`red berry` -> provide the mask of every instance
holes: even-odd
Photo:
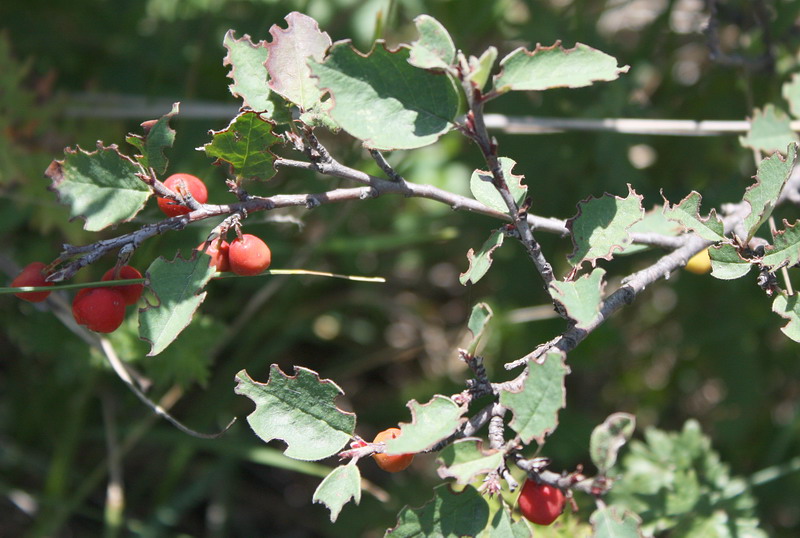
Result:
[[[561,490],[555,487],[545,484],[540,484],[533,480],[528,479],[525,483],[518,499],[518,504],[521,512],[524,517],[535,524],[544,525],[549,525],[555,521],[563,511],[565,504],[565,498]]]
[[[191,174],[178,173],[170,176],[164,181],[164,185],[172,190],[177,192],[178,185],[182,182],[197,202],[202,203],[206,203],[208,199],[208,192],[206,187],[202,180]],[[170,217],[190,213],[191,209],[167,198],[158,197],[157,202],[159,207],[164,214]]]
[[[255,236],[248,234],[244,234],[241,239],[238,238],[231,243],[229,247],[229,254],[230,270],[236,274],[240,275],[249,276],[258,274],[268,268],[271,262],[271,252],[269,248],[262,240]]]
[[[137,303],[143,291],[144,284],[132,284],[130,285],[124,285],[109,287],[112,289],[119,291],[122,295],[126,305],[132,305]],[[107,271],[100,280],[104,281],[117,280],[138,279],[143,278],[141,274],[136,268],[126,265],[120,268],[118,277],[114,277],[114,268]]]
[[[40,286],[53,286],[54,284],[45,280],[46,276],[43,271],[46,267],[46,264],[42,262],[32,262],[22,270],[20,274],[12,281],[11,287]],[[29,302],[42,302],[50,295],[51,291],[42,291],[40,292],[30,292],[16,293],[15,295],[19,298]]]
[[[204,252],[211,257],[209,264],[209,266],[215,266],[218,272],[226,272],[231,270],[229,260],[229,243],[223,240],[219,241],[215,240],[210,243],[208,247]],[[197,250],[202,250],[205,243],[204,242],[197,246]]]
[[[125,315],[125,302],[123,296],[118,290],[107,287],[105,288],[84,288],[77,293],[73,301],[72,307],[73,317],[78,324],[84,325],[90,330],[102,333],[110,333],[117,329],[123,322]]]
[[[372,456],[380,468],[388,472],[398,472],[407,468],[411,463],[415,454],[409,454],[391,455],[384,453],[377,453]],[[377,434],[373,442],[374,443],[384,442],[391,439],[397,438],[401,433],[400,428],[390,428]]]

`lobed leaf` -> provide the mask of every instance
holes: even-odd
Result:
[[[171,148],[174,142],[176,133],[169,125],[169,121],[179,112],[179,103],[174,103],[170,112],[157,120],[143,123],[142,126],[146,128],[144,135],[129,134],[126,140],[141,152],[136,158],[144,170],[152,168],[160,175],[166,174],[168,160],[164,152],[165,148]]]
[[[239,114],[229,125],[226,129],[219,131],[211,131],[212,137],[212,142],[205,144],[202,148],[208,156],[217,158],[216,163],[227,162],[239,178],[269,180],[276,172],[274,166],[276,156],[268,149],[281,139],[273,131],[274,124],[261,118],[258,113],[251,111],[246,111]]]
[[[404,46],[392,51],[386,49],[385,44],[379,41],[367,55],[358,53],[348,41],[334,43],[323,62],[310,61],[311,72],[319,78],[319,87],[330,91],[334,104],[331,115],[335,122],[355,138],[362,140],[366,147],[380,150],[413,149],[435,143],[441,135],[452,129],[461,104],[461,96],[456,84],[448,75],[414,67],[409,62],[410,50]]]
[[[318,486],[313,495],[312,502],[324,504],[330,511],[330,522],[335,522],[343,506],[353,499],[358,506],[361,498],[361,478],[358,466],[349,464],[339,466],[331,471]]]
[[[470,188],[475,199],[488,206],[500,212],[508,213],[509,209],[502,197],[497,190],[493,183],[493,177],[491,173],[487,171],[475,170],[470,179]],[[516,163],[514,160],[506,157],[500,157],[499,162],[510,193],[518,205],[522,205],[527,195],[527,186],[522,183],[524,176],[513,174],[512,170]]]
[[[331,380],[321,380],[316,372],[295,365],[295,376],[286,376],[277,365],[272,364],[269,379],[266,384],[253,381],[244,369],[236,375],[237,385],[234,392],[249,397],[257,406],[247,419],[255,434],[266,442],[276,439],[283,440],[287,445],[284,455],[297,460],[315,461],[334,455],[348,442],[354,431],[356,419],[355,414],[339,410],[333,401],[344,392]]]
[[[684,231],[684,227],[678,223],[667,219],[663,212],[663,206],[656,206],[645,214],[643,219],[634,224],[629,230],[629,234],[640,233],[653,233],[666,236],[677,236]],[[652,248],[648,245],[642,244],[630,243],[623,247],[622,251],[616,252],[614,256],[627,255],[632,254]]]
[[[435,395],[427,404],[420,404],[415,400],[409,401],[407,405],[411,411],[412,419],[411,423],[403,423],[399,425],[401,432],[399,436],[386,442],[386,453],[392,455],[411,453],[418,453],[429,449],[455,432],[466,419],[461,417],[465,411],[449,398],[441,395]]]
[[[711,260],[712,268],[711,275],[718,279],[727,280],[737,279],[747,274],[750,270],[751,266],[751,262],[742,258],[736,248],[728,243],[716,246],[709,247],[709,255]]]
[[[456,57],[456,48],[450,35],[443,25],[434,18],[425,14],[416,17],[414,21],[420,37],[410,45],[409,64],[424,69],[446,69],[455,63]]]
[[[198,293],[216,273],[216,268],[209,267],[208,256],[194,255],[186,261],[179,254],[171,262],[162,257],[155,259],[146,271],[146,284],[157,300],[156,304],[148,303],[146,307],[139,310],[139,337],[150,343],[151,347],[148,356],[157,355],[170,345],[190,323],[197,309],[206,297],[206,292]]]
[[[472,339],[467,348],[467,352],[471,355],[475,354],[480,340],[489,321],[493,315],[492,309],[485,303],[477,303],[473,308],[468,323],[468,327],[472,335]]]
[[[784,229],[776,231],[773,237],[773,244],[766,247],[764,256],[760,260],[761,264],[768,267],[773,271],[784,266],[792,266],[800,262],[800,231],[799,220],[793,226],[784,221]]]
[[[758,151],[769,152],[783,152],[788,145],[798,141],[798,135],[792,130],[790,119],[787,115],[769,103],[763,110],[755,109],[748,133],[744,136],[739,137],[739,141],[742,146]]]
[[[772,306],[772,311],[790,322],[780,330],[789,338],[796,342],[800,342],[800,295],[785,296],[780,294],[775,297]]]
[[[590,517],[590,521],[594,531],[594,538],[638,538],[643,536],[640,528],[641,520],[635,513],[627,510],[623,511],[616,508],[617,507],[606,507],[595,510]]]
[[[555,281],[551,283],[549,292],[552,298],[564,306],[567,314],[575,323],[577,328],[582,329],[588,328],[589,324],[599,315],[605,283],[602,279],[606,272],[601,268],[595,268],[591,274],[585,275],[572,282]]]
[[[693,231],[704,239],[717,242],[725,240],[723,223],[713,208],[707,217],[701,217],[699,212],[702,196],[695,191],[693,191],[678,204],[671,206],[669,202],[664,197],[664,215],[668,220],[679,223],[686,228]]]
[[[749,241],[761,226],[770,216],[785,185],[788,180],[797,157],[797,144],[792,143],[787,150],[787,155],[785,159],[777,152],[771,156],[762,160],[758,167],[755,183],[746,189],[744,199],[751,207],[751,212],[744,220],[744,226],[748,233],[745,240]]]
[[[438,473],[442,479],[455,478],[458,484],[466,485],[475,480],[477,476],[485,474],[497,469],[504,462],[504,456],[501,451],[490,449],[484,449],[482,445],[483,441],[479,439],[471,439],[467,438],[458,440],[444,448],[439,454],[437,460],[439,464]]]
[[[270,98],[270,91],[268,83],[269,74],[265,65],[269,54],[266,41],[252,42],[249,35],[245,34],[241,39],[236,39],[234,31],[230,30],[224,35],[223,44],[228,51],[222,65],[231,67],[227,77],[233,79],[233,83],[228,86],[232,96],[243,99],[243,106],[258,112],[264,112],[268,117],[272,117],[275,107],[274,103]]]
[[[635,431],[635,416],[627,413],[613,413],[604,422],[593,430],[590,439],[590,455],[600,474],[607,474],[616,462],[619,450],[629,441]]]
[[[532,361],[528,362],[529,373],[520,392],[512,392],[505,390],[500,391],[500,404],[509,409],[514,415],[509,425],[513,430],[519,434],[523,442],[527,444],[533,440],[542,445],[546,436],[553,432],[557,426],[558,411],[566,405],[566,394],[564,380],[570,369],[565,364],[565,355],[557,350],[551,350],[546,355],[542,364]]]
[[[444,484],[434,489],[434,498],[420,508],[415,509],[405,506],[398,515],[397,525],[385,533],[392,538],[459,538],[465,536],[475,536],[485,528],[489,519],[489,505],[476,489],[469,486],[459,493],[453,492],[448,485]]]
[[[588,260],[594,266],[598,259],[610,260],[614,251],[622,251],[629,242],[629,229],[643,218],[644,212],[641,204],[642,196],[638,195],[629,184],[629,192],[627,197],[623,198],[608,194],[600,198],[591,197],[579,202],[577,215],[567,220],[567,227],[571,233],[574,249],[567,259],[573,266],[578,267]]]
[[[466,285],[469,282],[476,283],[487,273],[493,262],[492,256],[495,250],[502,246],[504,239],[504,235],[501,230],[495,230],[476,253],[473,249],[469,249],[467,256],[469,264],[468,270],[461,274],[459,280],[462,285]]]
[[[579,42],[571,49],[563,49],[560,40],[548,48],[538,44],[533,52],[520,48],[516,49],[500,61],[502,71],[495,77],[494,84],[495,91],[502,93],[512,90],[543,90],[562,87],[575,88],[589,86],[595,82],[616,80],[619,75],[628,71],[629,66],[618,67],[616,58]]]
[[[521,518],[515,522],[512,517],[510,508],[503,502],[500,508],[496,511],[489,524],[478,536],[478,538],[506,537],[511,538],[531,538],[532,532],[525,519]]]

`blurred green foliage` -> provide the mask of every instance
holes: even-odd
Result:
[[[502,56],[518,45],[583,42],[615,56],[632,70],[618,81],[585,89],[511,95],[493,103],[488,112],[584,118],[742,119],[770,101],[783,107],[779,87],[797,68],[799,2],[718,1],[716,46],[743,65],[711,60],[703,27],[708,14],[699,1],[606,2],[595,0],[412,0],[176,1],[118,2],[78,0],[66,3],[7,0],[0,5],[0,265],[10,281],[18,265],[55,258],[63,243],[85,244],[160,218],[154,203],[129,224],[98,234],[87,234],[48,193],[42,171],[70,145],[93,149],[96,139],[125,146],[124,135],[163,113],[133,119],[74,117],[65,113],[78,94],[99,100],[116,93],[165,102],[199,100],[237,105],[228,92],[222,39],[228,28],[261,40],[289,11],[300,10],[316,18],[334,40],[351,37],[363,51],[374,37],[378,11],[383,36],[391,43],[413,39],[415,15],[428,12],[444,24],[461,50],[477,55],[493,44]],[[388,284],[345,283],[306,276],[213,281],[197,323],[163,355],[145,358],[133,326],[112,337],[119,354],[153,380],[152,399],[180,397],[170,411],[193,428],[211,432],[252,411],[251,403],[233,393],[234,374],[244,368],[255,378],[265,379],[271,364],[307,366],[336,381],[346,392],[339,405],[358,414],[357,432],[365,438],[410,417],[404,403],[460,391],[467,372],[456,356],[473,303],[487,300],[495,312],[484,353],[492,380],[510,377],[501,367],[562,331],[561,321],[532,316],[547,298],[525,254],[511,241],[496,253],[496,264],[477,286],[461,287],[457,276],[467,268],[465,251],[479,246],[496,223],[428,201],[385,198],[365,202],[251,216],[245,227],[271,244],[275,268],[293,267],[387,276]],[[390,495],[385,503],[366,493],[358,507],[347,505],[332,526],[325,507],[310,504],[321,468],[288,460],[259,441],[242,421],[217,441],[192,439],[151,415],[90,348],[41,307],[0,295],[0,535],[114,535],[116,518],[106,503],[108,435],[117,438],[124,491],[125,534],[148,536],[375,536],[394,524],[399,508],[428,501],[437,482],[433,455],[418,457],[410,470],[390,477],[365,461],[361,473]],[[556,471],[587,463],[590,430],[614,410],[635,413],[639,425],[678,430],[688,417],[696,419],[734,475],[745,477],[790,461],[800,452],[800,364],[797,346],[779,332],[782,320],[769,313],[769,301],[752,281],[723,282],[682,272],[654,286],[570,354],[566,409],[544,450]],[[502,153],[518,161],[515,172],[526,175],[535,214],[565,218],[574,216],[578,201],[607,192],[624,196],[630,182],[649,207],[661,203],[660,190],[672,201],[699,189],[706,208],[738,200],[755,170],[751,153],[739,147],[735,136],[698,138],[570,132],[538,136],[496,134]],[[471,170],[484,167],[476,150],[455,133],[433,146],[388,157],[405,177],[468,195]],[[222,129],[231,118],[180,118],[169,170],[195,173],[208,182],[212,201],[226,201],[225,171],[195,149],[209,141],[208,129]],[[770,536],[795,536],[800,530],[800,475],[779,473],[753,490],[761,523]],[[131,262],[146,267],[155,258],[194,248],[216,223],[205,222],[146,242]],[[314,192],[334,187],[339,181],[286,170],[252,193]],[[322,137],[340,161],[372,173],[380,173],[351,140]],[[560,276],[568,270],[569,241],[543,235],[540,242]],[[656,259],[651,251],[601,264],[610,275],[624,276]],[[76,281],[96,280],[115,262],[111,258],[79,272]],[[655,157],[646,167],[633,157],[638,147]],[[747,67],[768,51],[773,62]],[[782,208],[777,215],[794,218],[795,208]],[[577,499],[588,516],[591,500]]]

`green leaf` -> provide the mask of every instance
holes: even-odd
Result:
[[[572,282],[553,281],[550,285],[550,293],[553,299],[563,305],[568,316],[576,323],[576,327],[580,329],[588,328],[589,324],[596,318],[600,311],[605,283],[602,279],[606,272],[601,268],[595,268],[591,274],[585,275]]]
[[[501,196],[498,192],[493,183],[493,178],[491,172],[475,170],[472,175],[470,181],[470,188],[475,199],[488,206],[500,212],[508,213],[509,209]],[[523,203],[527,195],[527,186],[521,183],[525,176],[512,174],[512,170],[516,163],[514,160],[504,157],[500,157],[499,162],[510,193],[517,203],[518,206]]]
[[[704,239],[717,242],[725,240],[723,223],[713,208],[706,218],[701,217],[699,212],[702,198],[699,193],[693,191],[678,204],[671,206],[669,202],[664,197],[664,216],[669,220],[679,223],[686,228],[693,231]]]
[[[484,450],[482,444],[483,440],[467,438],[458,440],[444,448],[439,454],[437,461],[439,465],[438,474],[442,479],[455,478],[459,484],[466,485],[473,481],[477,476],[496,470],[504,461],[503,452],[491,449]]]
[[[764,256],[760,260],[761,264],[768,267],[773,271],[783,266],[792,266],[800,262],[800,225],[800,221],[796,221],[794,225],[790,225],[784,220],[784,229],[776,231],[773,237],[773,244],[766,247]]]
[[[335,522],[342,508],[351,498],[358,506],[361,498],[361,476],[357,465],[341,465],[329,473],[319,485],[313,494],[312,502],[326,505],[330,509],[330,522]]]
[[[642,198],[628,185],[629,192],[626,199],[607,194],[600,198],[591,197],[578,203],[578,214],[567,221],[567,227],[571,232],[574,250],[567,258],[571,265],[578,267],[588,260],[594,266],[598,259],[610,260],[614,251],[621,251],[630,242],[628,229],[643,218],[644,211],[641,205]]]
[[[629,441],[635,430],[635,416],[627,413],[613,413],[604,422],[593,430],[590,439],[590,454],[593,462],[598,469],[599,473],[605,475],[616,462],[619,450]]]
[[[411,43],[409,61],[412,65],[424,69],[446,69],[455,63],[456,55],[456,48],[449,33],[440,22],[428,15],[424,14],[413,19],[419,33],[419,39]]]
[[[739,278],[747,274],[750,270],[751,266],[751,262],[742,258],[739,254],[736,248],[729,244],[716,245],[709,248],[709,255],[711,259],[712,269],[711,275],[718,279],[727,280],[731,280]]]
[[[482,90],[485,87],[495,63],[498,53],[497,49],[491,45],[478,59],[473,56],[469,56],[468,63],[470,71],[468,77],[476,89]]]
[[[780,194],[788,180],[796,160],[797,144],[791,144],[788,148],[785,160],[780,154],[776,153],[770,157],[763,159],[759,165],[755,183],[746,189],[744,200],[751,205],[751,212],[744,220],[744,226],[748,233],[746,241],[753,237],[762,224],[767,221],[773,210]]]
[[[783,152],[790,143],[798,141],[798,137],[791,128],[790,119],[784,112],[769,103],[762,111],[755,108],[750,129],[746,135],[739,137],[740,144],[745,147],[764,152]]]
[[[494,251],[502,245],[504,240],[504,236],[501,230],[495,230],[483,244],[477,253],[471,247],[467,254],[469,265],[468,270],[461,274],[459,280],[462,285],[466,285],[469,282],[476,283],[487,273],[493,262],[492,257]]]
[[[338,42],[332,46],[326,59],[321,63],[310,61],[311,70],[319,79],[319,86],[330,91],[335,104],[331,114],[336,123],[354,137],[363,141],[368,148],[386,150],[419,148],[436,142],[441,135],[451,130],[460,107],[461,97],[456,84],[448,75],[417,68],[408,63],[410,53],[408,47],[401,47],[394,51],[387,50],[383,42],[378,42],[367,55],[360,54],[347,42]]]
[[[620,511],[614,507],[606,507],[595,510],[590,517],[590,521],[593,527],[595,538],[638,538],[642,536],[640,528],[641,520],[637,515],[629,511],[623,511],[620,515]]]
[[[169,126],[169,122],[179,111],[179,103],[174,103],[172,107],[171,112],[152,122],[145,122],[141,125],[145,128],[145,135],[129,134],[126,140],[142,153],[136,156],[137,160],[145,170],[152,168],[160,175],[166,174],[168,163],[164,150],[172,147],[175,139],[175,130]]]
[[[629,66],[618,67],[616,58],[579,42],[573,49],[563,49],[560,40],[553,45],[545,48],[539,44],[533,52],[518,48],[506,56],[500,63],[502,70],[494,79],[494,88],[501,93],[513,90],[543,90],[562,87],[576,88],[587,86],[600,81],[612,81],[618,78],[620,74],[628,72]]]
[[[299,107],[303,111],[320,107],[323,95],[312,76],[308,63],[309,58],[319,63],[323,60],[325,53],[332,43],[329,35],[325,32],[320,31],[317,21],[310,17],[298,12],[293,12],[286,15],[287,26],[285,30],[276,25],[271,26],[272,42],[267,45],[269,54],[265,64],[270,76],[269,85],[271,89]]]
[[[796,118],[800,117],[800,74],[796,73],[792,75],[791,79],[783,84],[782,89],[782,96],[789,104],[790,113]]]
[[[143,208],[151,193],[151,188],[135,175],[142,169],[131,159],[119,153],[116,145],[105,147],[98,143],[98,149],[93,152],[86,152],[79,147],[74,150],[69,148],[65,149],[65,159],[61,161],[54,160],[44,173],[52,182],[50,188],[56,192],[60,202],[70,207],[71,218],[80,217],[85,219],[84,229],[90,231],[99,231],[109,226],[130,220]]]
[[[467,352],[471,355],[475,354],[480,340],[489,321],[493,315],[492,309],[485,303],[477,303],[473,308],[468,323],[468,327],[472,335],[472,339],[467,348]]]
[[[266,442],[276,439],[284,440],[287,445],[285,455],[294,459],[313,461],[328,457],[338,452],[353,435],[356,419],[355,414],[339,410],[333,401],[344,392],[331,380],[321,380],[316,372],[295,365],[295,376],[286,376],[274,363],[270,369],[270,377],[266,384],[253,381],[244,369],[236,375],[236,393],[247,397],[254,401],[256,408],[248,417],[248,422],[256,435]]]
[[[273,124],[262,119],[255,111],[245,111],[235,118],[226,129],[219,131],[211,131],[213,141],[202,146],[208,156],[217,158],[217,163],[226,162],[233,168],[237,176],[248,179],[269,179],[275,174],[274,163],[276,156],[268,149],[281,139],[273,133]]]
[[[666,236],[678,236],[685,228],[677,223],[668,219],[663,215],[663,206],[656,206],[647,212],[642,220],[636,223],[628,230],[629,234],[642,233],[653,233]],[[614,256],[627,255],[651,249],[649,245],[630,243],[624,247],[622,251],[616,252]]]
[[[198,293],[216,273],[216,268],[209,267],[208,256],[193,255],[189,260],[183,260],[179,254],[171,262],[162,257],[155,259],[146,272],[147,287],[154,293],[157,302],[139,310],[139,336],[152,345],[148,356],[157,355],[173,342],[178,335],[189,325],[195,312],[206,296],[206,292]]]
[[[533,534],[525,519],[521,518],[516,522],[514,522],[511,513],[511,509],[503,502],[501,506],[495,513],[487,528],[482,531],[477,538],[507,537],[508,538],[530,538]]]
[[[462,416],[465,411],[449,398],[441,395],[435,395],[427,404],[420,404],[415,400],[409,401],[407,405],[411,412],[412,419],[411,423],[403,423],[399,425],[401,432],[399,436],[386,442],[386,453],[392,455],[412,453],[417,453],[427,450],[456,431],[465,420]]]
[[[795,342],[800,342],[800,296],[794,295],[787,297],[780,294],[775,297],[772,306],[772,311],[785,319],[789,320],[789,323],[781,329],[784,334]]]
[[[532,361],[528,362],[529,373],[520,392],[513,392],[502,390],[500,394],[500,404],[512,411],[514,417],[508,425],[519,434],[523,442],[527,444],[533,440],[542,445],[546,436],[554,431],[558,423],[558,411],[565,406],[566,392],[563,380],[569,372],[563,353],[557,350],[551,350],[546,355],[542,364]]]
[[[232,67],[227,76],[235,81],[228,86],[231,94],[242,99],[244,106],[258,112],[264,112],[268,117],[272,116],[275,106],[270,97],[270,90],[268,84],[269,75],[265,64],[269,54],[266,41],[261,41],[255,44],[250,40],[250,36],[246,34],[240,39],[236,39],[234,31],[229,29],[224,38],[223,44],[228,51],[222,65]]]
[[[458,538],[466,536],[475,536],[485,528],[489,519],[489,506],[475,488],[467,487],[460,493],[453,492],[448,485],[444,484],[434,489],[434,498],[423,506],[417,509],[413,509],[407,506],[399,513],[397,525],[392,529],[388,530],[385,536],[393,538]]]

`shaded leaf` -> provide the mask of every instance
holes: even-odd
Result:
[[[344,392],[331,380],[321,380],[316,372],[295,365],[295,376],[286,376],[274,363],[270,369],[269,381],[265,384],[253,381],[244,369],[236,375],[237,385],[234,392],[248,397],[256,404],[256,408],[248,417],[248,422],[256,435],[266,442],[276,439],[283,440],[287,445],[285,455],[294,459],[310,461],[319,460],[337,453],[351,437],[354,431],[356,419],[354,414],[342,411],[335,406],[335,399]]]
[[[709,248],[708,252],[711,259],[712,270],[711,275],[718,279],[727,280],[737,279],[747,274],[750,270],[751,266],[751,262],[742,258],[739,254],[736,248],[729,244],[716,245]]]
[[[593,527],[595,538],[638,538],[642,536],[640,528],[641,520],[636,514],[629,511],[623,511],[613,507],[605,507],[596,510],[591,514],[590,521]]]
[[[472,487],[467,487],[460,493],[453,492],[447,484],[434,488],[434,498],[420,508],[414,509],[407,506],[398,514],[398,521],[395,527],[387,531],[386,536],[393,538],[458,538],[466,536],[475,536],[486,527],[489,519],[489,506],[485,499]]]
[[[477,349],[480,339],[483,334],[487,324],[493,315],[492,309],[485,303],[477,303],[473,308],[468,323],[468,327],[473,336],[467,350],[470,355],[474,355]]]
[[[248,111],[242,113],[233,120],[226,129],[219,131],[211,131],[213,141],[202,146],[208,156],[217,158],[217,163],[224,162],[230,164],[237,176],[247,179],[260,179],[265,180],[271,178],[276,172],[273,165],[276,156],[268,149],[281,139],[273,133],[273,124],[262,119],[256,112]]]
[[[588,260],[593,266],[598,259],[611,259],[614,251],[621,251],[630,242],[628,229],[643,218],[644,211],[641,205],[642,198],[628,185],[629,192],[627,197],[623,198],[608,194],[600,198],[591,197],[578,203],[578,214],[567,221],[567,227],[571,233],[574,249],[567,259],[572,265],[578,267]]]
[[[478,58],[473,56],[469,56],[468,63],[470,70],[468,78],[477,89],[481,90],[485,87],[494,66],[498,53],[497,49],[492,45]]]
[[[223,43],[228,52],[223,61],[223,65],[232,67],[227,76],[234,81],[228,86],[232,96],[242,98],[244,106],[258,112],[266,112],[268,118],[272,116],[275,106],[270,97],[270,91],[268,83],[268,72],[265,64],[269,54],[266,41],[252,42],[249,35],[245,34],[241,39],[236,39],[234,31],[229,29],[224,38]]]
[[[146,284],[155,296],[157,304],[148,303],[146,307],[139,310],[139,336],[152,345],[148,356],[157,355],[173,342],[178,335],[189,325],[195,312],[206,296],[205,292],[199,293],[216,273],[216,269],[209,266],[208,257],[194,255],[187,261],[179,255],[171,262],[162,257],[155,259],[146,271]]]
[[[488,206],[500,212],[508,213],[509,209],[502,197],[498,192],[493,183],[493,177],[491,173],[487,171],[475,170],[472,175],[470,181],[470,188],[475,199]],[[518,206],[521,206],[527,195],[527,186],[521,183],[525,176],[512,174],[512,170],[516,163],[514,160],[506,157],[500,157],[499,160],[508,189]]]
[[[684,231],[684,227],[677,223],[668,219],[663,215],[663,206],[656,206],[646,213],[642,220],[636,223],[628,230],[629,234],[642,233],[653,233],[665,236],[677,236]],[[622,250],[613,254],[616,256],[633,254],[642,251],[652,249],[649,245],[629,243]]]
[[[399,425],[401,432],[399,436],[386,442],[386,453],[392,455],[418,453],[430,448],[456,431],[466,419],[461,417],[465,411],[449,398],[441,395],[435,395],[427,404],[420,404],[415,400],[409,401],[407,405],[411,412],[412,419],[411,423],[403,423]]]
[[[794,225],[790,225],[784,220],[784,229],[776,231],[773,237],[773,245],[766,246],[765,253],[759,262],[763,265],[768,267],[773,271],[783,266],[792,266],[800,262],[800,225],[800,221],[796,221]]]
[[[745,147],[765,152],[784,152],[790,143],[798,141],[798,137],[791,128],[789,116],[769,103],[763,110],[755,109],[751,121],[751,127],[746,135],[739,137],[740,144]]]
[[[576,327],[582,329],[587,328],[600,312],[605,284],[603,277],[606,271],[601,268],[595,268],[591,274],[585,275],[572,282],[553,281],[550,285],[550,293],[553,299],[563,305],[568,316],[576,323]]]
[[[477,476],[496,470],[504,461],[503,452],[491,449],[484,450],[482,445],[483,441],[479,439],[467,439],[458,440],[444,448],[439,454],[437,460],[439,464],[438,473],[441,478],[455,478],[459,484],[466,485],[473,481]]]
[[[787,297],[780,294],[775,297],[772,306],[772,311],[785,319],[789,320],[788,324],[784,326],[781,330],[786,336],[796,342],[800,342],[800,296],[794,295]]]
[[[141,169],[132,159],[119,153],[116,144],[106,147],[99,144],[95,152],[87,152],[78,147],[74,150],[69,148],[65,149],[65,159],[61,161],[54,160],[44,173],[52,182],[50,188],[57,193],[59,201],[70,208],[71,218],[80,217],[85,219],[84,229],[90,231],[99,231],[109,226],[130,220],[143,208],[151,193],[151,189],[135,175]]]
[[[538,44],[533,52],[520,48],[513,51],[501,60],[502,71],[495,77],[494,86],[497,91],[502,93],[511,90],[543,90],[561,87],[577,88],[591,85],[595,82],[616,80],[619,75],[628,71],[629,66],[618,67],[615,58],[591,47],[577,42],[573,49],[563,49],[560,40],[553,45],[547,48]]]
[[[493,262],[492,258],[494,251],[502,245],[504,240],[504,236],[501,230],[495,230],[476,253],[473,249],[469,249],[467,256],[469,264],[469,269],[460,275],[459,280],[462,285],[466,285],[469,282],[476,283],[487,273]]]
[[[159,176],[166,173],[168,162],[164,150],[171,147],[174,143],[176,132],[169,126],[169,122],[179,111],[179,103],[174,103],[170,112],[153,122],[145,122],[141,125],[146,128],[144,135],[129,134],[126,140],[140,151],[140,155],[135,156],[145,170],[153,168]]]
[[[558,423],[558,411],[566,405],[566,394],[564,379],[569,372],[563,353],[557,350],[551,350],[546,355],[543,363],[539,364],[531,360],[528,364],[529,373],[520,392],[512,392],[504,390],[500,391],[500,403],[514,414],[509,426],[519,434],[523,442],[527,444],[533,440],[542,445],[545,437],[554,431]]]
[[[358,506],[361,498],[361,476],[357,465],[341,465],[329,473],[318,486],[313,495],[312,502],[323,504],[329,508],[331,522],[335,522],[343,506],[353,499]]]
[[[635,416],[627,413],[613,413],[604,422],[593,430],[590,439],[590,455],[600,474],[606,474],[616,462],[619,450],[629,441],[635,430]]]
[[[487,528],[477,536],[480,538],[505,537],[512,538],[530,538],[533,534],[531,529],[524,518],[521,518],[515,523],[511,515],[511,510],[504,502],[502,505],[495,513]]]
[[[701,217],[699,212],[702,198],[699,193],[693,191],[676,205],[672,205],[664,198],[665,203],[663,211],[665,217],[669,220],[679,223],[686,228],[695,232],[704,239],[717,242],[725,240],[723,223],[713,208],[707,217]]]
[[[456,48],[449,33],[439,21],[428,15],[424,14],[417,16],[414,21],[420,36],[417,40],[411,43],[409,61],[412,65],[424,69],[445,69],[454,64],[456,57]]]
[[[790,113],[796,118],[800,118],[800,74],[794,73],[789,81],[785,82],[782,87],[782,96],[789,104]]]
[[[310,60],[311,71],[319,78],[319,88],[329,89],[335,104],[330,114],[338,125],[354,137],[363,141],[366,147],[380,150],[413,149],[434,143],[443,134],[451,129],[459,110],[461,99],[458,88],[448,75],[417,68],[408,63],[409,48],[401,47],[394,51],[387,50],[383,42],[378,42],[366,56],[358,52],[347,42],[336,42],[322,64]]]
[[[744,226],[748,233],[745,240],[749,241],[764,222],[768,220],[788,179],[796,160],[797,144],[791,144],[788,148],[785,160],[778,152],[762,160],[758,167],[758,171],[755,178],[756,182],[745,190],[744,199],[751,207],[751,212],[744,220]]]

